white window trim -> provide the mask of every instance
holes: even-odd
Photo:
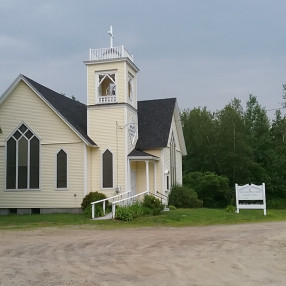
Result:
[[[4,175],[4,191],[7,192],[36,192],[41,190],[41,139],[33,129],[29,127],[30,126],[23,121],[21,121],[18,125],[9,135],[6,139],[5,142],[5,150]],[[8,141],[13,135],[20,127],[20,126],[24,124],[27,127],[39,141],[39,188],[33,188],[19,189],[18,186],[18,167],[17,169],[18,163],[18,142],[19,140],[16,141],[16,188],[14,189],[7,189],[7,145]],[[30,163],[30,140],[28,140],[28,169],[29,171]],[[27,177],[27,186],[29,186],[30,178],[30,172],[28,172]]]
[[[115,170],[114,165],[114,153],[108,148],[107,148],[102,152],[101,157],[101,189],[104,190],[110,190],[114,189],[115,182],[114,181],[115,177],[114,176],[115,172],[113,171]],[[108,149],[109,153],[110,151],[112,155],[112,174],[113,182],[112,187],[108,187],[108,188],[103,187],[103,155]]]
[[[132,74],[128,72],[127,81],[127,100],[131,103],[133,102],[134,98],[134,82],[135,78],[133,74],[132,76]],[[131,95],[129,98],[129,82],[131,79]]]
[[[107,70],[103,71],[96,71],[95,74],[95,91],[94,89],[95,103],[98,104],[99,104],[99,75],[104,75],[115,74],[115,78],[116,94],[116,99],[117,97],[118,91],[117,86],[118,88],[117,79],[117,70]]]
[[[55,190],[58,191],[68,191],[69,189],[69,153],[62,147],[60,148],[56,151],[55,158],[55,177],[54,175],[55,180],[54,184],[55,186]],[[58,188],[57,185],[57,157],[58,153],[62,150],[66,153],[67,157],[67,187],[65,188]]]

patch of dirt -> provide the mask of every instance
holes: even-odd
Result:
[[[282,286],[286,285],[286,222],[274,222],[272,223],[244,224],[239,225],[179,228],[154,228],[107,230],[45,228],[29,231],[14,231],[6,230],[0,232],[0,286],[24,285],[30,285],[114,285],[118,286],[135,285],[168,285],[172,286],[189,285],[193,286],[224,285],[267,285]]]

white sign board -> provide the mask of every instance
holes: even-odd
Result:
[[[263,209],[264,211],[264,215],[266,215],[266,203],[265,188],[265,184],[263,183],[262,185],[258,185],[252,184],[251,185],[247,184],[242,186],[238,186],[238,184],[235,185],[236,193],[236,203],[237,213],[239,213],[239,209]],[[245,203],[243,204],[239,202],[242,201],[249,201],[247,200],[257,201],[259,200],[263,202],[262,204],[249,204]]]

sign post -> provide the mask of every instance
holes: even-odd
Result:
[[[265,184],[263,183],[262,185],[258,185],[252,184],[251,185],[247,184],[242,186],[238,186],[238,184],[235,184],[236,194],[236,205],[237,211],[236,211],[238,214],[240,209],[263,209],[264,211],[264,215],[266,215],[266,201],[265,188]],[[262,204],[255,203],[251,204],[245,203],[240,203],[240,201],[262,201]]]

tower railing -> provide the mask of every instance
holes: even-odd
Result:
[[[120,46],[118,47],[113,47],[98,49],[90,49],[89,55],[90,59],[90,61],[103,60],[115,59],[122,58],[129,58],[133,63],[133,56],[123,47],[125,46]]]

